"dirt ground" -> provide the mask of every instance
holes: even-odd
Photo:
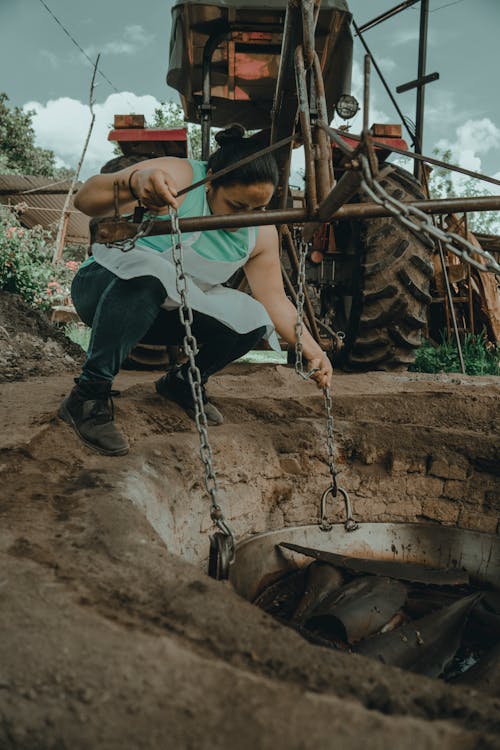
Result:
[[[0,330],[10,349],[0,355],[0,727],[1,750],[105,750],[117,748],[255,748],[294,749],[324,748],[473,749],[500,748],[500,700],[474,690],[454,687],[358,657],[313,646],[237,596],[229,584],[211,581],[202,570],[210,528],[194,425],[177,406],[158,400],[152,385],[155,374],[127,372],[117,378],[116,414],[131,443],[130,455],[111,459],[89,452],[54,415],[76,372],[80,352],[21,313],[11,319],[8,311],[21,309],[0,297]],[[353,493],[358,520],[388,520],[399,517],[472,527],[495,534],[499,517],[498,470],[499,378],[373,373],[335,376],[334,418],[343,478]],[[212,379],[211,394],[225,417],[225,425],[210,430],[224,507],[239,535],[315,520],[319,489],[327,483],[322,396],[283,365],[234,365]],[[141,505],[146,494],[159,498],[174,520],[178,548],[166,548],[161,518]],[[429,505],[431,489],[440,499]],[[59,352],[46,358],[46,346]]]

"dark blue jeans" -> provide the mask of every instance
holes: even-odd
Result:
[[[178,310],[166,310],[160,307],[166,296],[165,288],[155,276],[144,276],[123,280],[94,261],[78,271],[73,281],[71,292],[74,305],[82,321],[92,328],[92,332],[87,357],[82,369],[81,381],[101,380],[112,381],[132,348],[140,342],[152,344],[173,345],[183,344],[184,328],[180,321]],[[265,332],[264,326],[241,335],[210,316],[194,311],[192,329],[199,346],[196,362],[200,370],[203,382],[211,375],[246,353],[261,339]]]

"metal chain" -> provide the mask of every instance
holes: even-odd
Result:
[[[208,426],[205,412],[203,406],[203,396],[201,374],[195,360],[198,349],[196,339],[192,331],[193,315],[187,299],[187,280],[183,267],[182,239],[177,211],[171,207],[170,212],[172,227],[172,253],[176,271],[176,288],[180,298],[179,316],[185,330],[185,335],[183,341],[184,350],[189,361],[188,378],[191,389],[195,411],[195,420],[200,442],[200,456],[205,468],[205,484],[207,492],[211,499],[211,507],[210,516],[216,526],[234,542],[234,536],[226,521],[217,496],[218,490],[217,481],[213,464],[213,455],[208,436]]]
[[[308,245],[301,239],[299,245],[299,249],[298,288],[296,301],[297,315],[297,320],[295,326],[296,339],[295,348],[295,372],[302,377],[304,376],[303,357],[303,348],[301,339],[303,328],[303,313],[305,298],[305,268]]]
[[[307,381],[317,370],[316,368],[304,373],[302,336],[305,298],[305,276],[306,260],[308,249],[308,243],[301,238],[299,242],[299,249],[298,256],[299,260],[298,277],[298,288],[296,300],[297,318],[295,326],[296,341],[295,346],[295,372],[301,377]]]
[[[335,455],[334,429],[332,411],[332,401],[330,392],[328,388],[323,388],[324,401],[326,417],[327,438],[328,463],[332,481],[332,490],[335,497],[337,494],[337,481],[336,479],[338,472],[336,468]]]
[[[151,230],[156,220],[156,216],[149,216],[145,215],[139,226],[135,235],[130,239],[106,243],[106,247],[119,249],[125,253],[134,249],[138,240],[145,236],[147,236]]]
[[[403,203],[391,196],[373,176],[370,168],[369,161],[364,155],[359,154],[359,160],[363,177],[361,181],[361,187],[371,200],[389,211],[394,218],[412,231],[418,231],[437,241],[442,243],[447,250],[481,271],[500,274],[500,265],[489,252],[472,244],[465,238],[453,232],[446,232],[433,224],[431,215],[425,213],[411,204]],[[481,256],[485,260],[484,264],[472,257],[471,253]]]
[[[320,529],[328,531],[333,527],[327,518],[326,507],[326,500],[330,494],[335,499],[340,492],[344,500],[346,512],[346,520],[344,524],[346,531],[355,531],[358,527],[352,516],[352,509],[347,491],[337,485],[336,477],[338,473],[335,461],[335,453],[334,430],[332,410],[332,401],[329,388],[323,387],[323,391],[326,417],[326,439],[329,469],[332,479],[332,483],[322,495],[320,506]],[[305,293],[305,266],[308,247],[308,243],[301,238],[299,245],[298,289],[296,298],[297,318],[295,329],[296,334],[295,355],[295,372],[304,379],[310,379],[317,369],[313,369],[305,374],[303,364],[303,348],[301,338],[302,337]]]

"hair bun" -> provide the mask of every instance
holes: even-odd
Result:
[[[233,143],[243,140],[245,135],[245,129],[239,124],[236,123],[231,125],[227,128],[216,133],[215,136],[215,140],[220,147],[226,144]]]

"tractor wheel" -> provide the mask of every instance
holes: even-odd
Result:
[[[359,239],[362,253],[357,253],[352,272],[352,297],[341,300],[343,309],[337,319],[336,329],[343,325],[346,336],[344,346],[339,354],[337,364],[350,370],[393,370],[405,368],[414,361],[415,351],[420,347],[427,322],[427,312],[431,301],[430,284],[434,272],[432,260],[433,244],[426,236],[412,232],[391,217],[361,221],[353,230]],[[417,180],[409,173],[397,167],[380,183],[392,195],[404,203],[425,198]]]

